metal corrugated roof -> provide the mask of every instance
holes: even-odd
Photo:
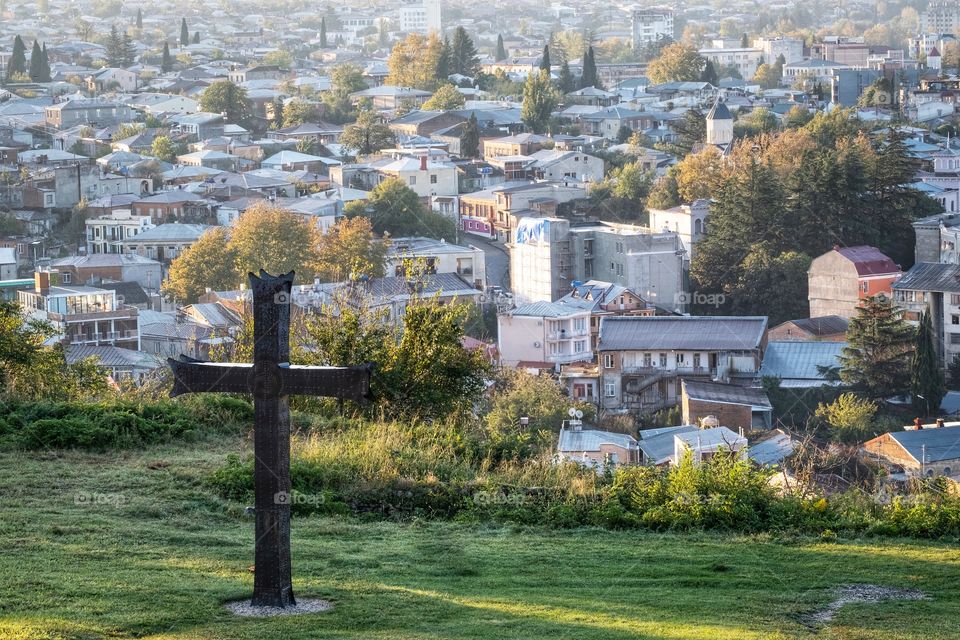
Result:
[[[775,341],[767,344],[760,372],[761,377],[769,376],[789,380],[825,381],[823,375],[819,373],[817,367],[836,367],[840,364],[838,359],[847,342],[783,342]]]
[[[948,292],[955,293],[960,292],[960,265],[936,263],[917,263],[891,286],[895,290],[910,290]]]
[[[685,394],[690,398],[701,401],[734,404],[748,405],[754,407],[772,408],[766,393],[762,388],[748,387],[719,383],[697,381],[684,379],[682,383]]]
[[[945,427],[941,428],[925,429],[913,431],[892,432],[888,435],[896,441],[919,463],[924,455],[926,463],[960,458],[960,428],[954,427]]]
[[[767,318],[763,316],[746,317],[710,316],[650,316],[644,317],[601,317],[599,351],[634,350],[705,350],[744,351],[759,349],[767,326]]]
[[[637,449],[637,442],[631,435],[597,430],[585,430],[577,431],[565,428],[559,433],[558,451],[562,452],[579,451],[599,451],[602,444],[609,444],[630,449]]]

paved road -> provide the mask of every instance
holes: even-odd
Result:
[[[509,262],[509,256],[506,248],[499,244],[493,243],[479,236],[466,234],[460,238],[463,244],[471,244],[483,250],[485,254],[485,265],[487,282],[487,286],[500,286],[506,291],[510,291]]]

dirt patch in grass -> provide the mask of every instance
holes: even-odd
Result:
[[[285,608],[275,607],[254,606],[247,600],[228,603],[224,606],[235,615],[243,617],[269,617],[302,615],[327,612],[333,608],[333,604],[327,600],[312,598],[298,598],[294,606]]]
[[[836,598],[825,607],[806,616],[805,621],[808,625],[817,626],[829,623],[842,607],[849,604],[868,603],[879,603],[898,600],[921,600],[928,599],[928,596],[919,590],[888,587],[870,584],[852,584],[839,587],[834,591]]]

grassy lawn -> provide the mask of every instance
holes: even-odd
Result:
[[[886,540],[828,542],[714,535],[670,535],[585,529],[566,531],[437,523],[365,523],[327,518],[294,519],[294,572],[297,595],[325,597],[336,603],[333,612],[303,617],[260,620],[234,618],[223,609],[223,602],[248,597],[252,587],[252,518],[242,515],[242,506],[226,504],[203,487],[203,477],[239,446],[237,441],[216,445],[170,446],[129,453],[2,454],[0,463],[0,639],[73,638],[229,639],[233,638],[442,639],[476,638],[667,639],[833,638],[878,640],[960,638],[960,550],[955,545]],[[845,606],[828,626],[815,630],[803,625],[804,615],[832,601],[830,588],[851,582],[922,589],[930,600]]]

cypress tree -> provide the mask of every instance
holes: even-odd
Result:
[[[180,34],[180,43],[181,47],[186,47],[189,43],[189,33],[186,20],[183,17],[181,21]]]
[[[946,392],[944,372],[940,365],[934,342],[935,338],[932,320],[929,308],[922,313],[916,336],[915,347],[912,363],[910,389],[914,408],[918,411],[924,411],[927,415],[931,410],[936,413]]]
[[[714,66],[710,60],[706,60],[705,64],[700,78],[701,82],[707,82],[714,86],[717,86],[719,81],[718,75]]]
[[[437,58],[435,73],[436,79],[444,83],[447,82],[448,76],[451,75],[451,68],[452,52],[450,43],[448,39],[444,37],[439,54]]]
[[[171,71],[173,67],[173,63],[169,48],[168,42],[164,42],[161,65],[161,72],[167,73]]]
[[[565,94],[569,93],[575,90],[575,82],[568,63],[565,59],[561,66],[558,79],[558,86],[562,93]]]
[[[137,29],[143,29],[142,9],[138,7],[137,13],[136,16],[136,25]]]
[[[472,113],[470,118],[465,125],[460,138],[460,155],[463,157],[477,157],[479,154],[479,128],[477,119],[475,113]]]
[[[540,69],[547,72],[549,75],[551,67],[549,45],[544,45],[540,66]]]
[[[6,77],[8,81],[16,74],[23,75],[27,72],[25,46],[21,37],[18,34],[15,38],[13,48],[10,59],[8,61]]]
[[[42,62],[42,53],[40,47],[39,42],[35,39],[30,57],[29,70],[30,80],[36,82],[41,80],[43,75]]]
[[[41,82],[49,82],[52,80],[48,54],[47,49],[45,43],[44,43],[41,50],[42,62],[42,75]]]
[[[328,46],[327,41],[327,30],[326,26],[325,17],[321,17],[321,21],[319,38],[320,40],[320,47],[325,49]]]
[[[500,61],[506,59],[508,56],[507,52],[505,48],[503,39],[501,34],[498,34],[496,49],[495,54],[495,61]]]
[[[583,57],[583,69],[580,84],[581,88],[595,87],[599,84],[592,46],[589,46]]]
[[[457,27],[453,35],[451,47],[451,61],[450,65],[451,73],[455,73],[474,78],[479,69],[479,64],[478,53],[471,38],[463,27]]]
[[[749,46],[749,40],[748,35],[749,34],[745,33],[742,35],[741,42],[741,47],[744,48],[748,48]]]
[[[194,33],[192,42],[195,44],[199,44],[200,42],[200,35],[199,31],[194,32]]]

